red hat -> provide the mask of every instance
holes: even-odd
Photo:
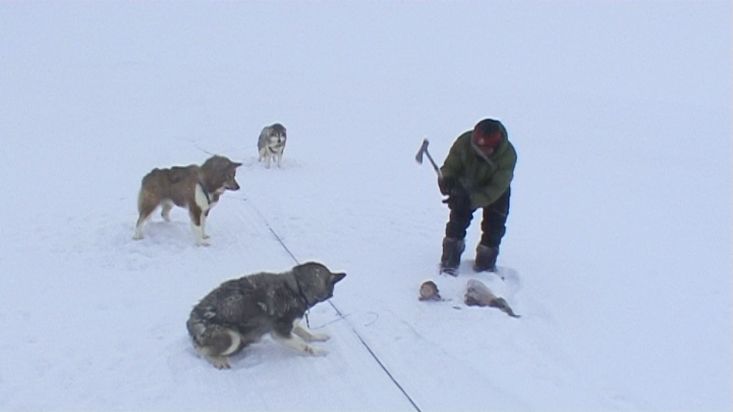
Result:
[[[476,124],[472,133],[472,142],[479,150],[486,152],[493,152],[498,147],[502,140],[503,136],[501,123],[499,121],[492,119],[484,119]]]

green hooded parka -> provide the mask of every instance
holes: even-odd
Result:
[[[506,191],[512,181],[517,157],[515,149],[509,141],[506,130],[502,124],[501,129],[502,139],[494,153],[487,157],[480,152],[474,145],[471,138],[473,131],[468,131],[459,136],[452,146],[441,169],[444,179],[455,179],[469,193],[472,209],[482,208],[491,205]]]

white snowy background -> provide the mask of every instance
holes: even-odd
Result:
[[[731,3],[727,1],[397,2],[41,2],[0,2],[0,237],[0,411],[470,411],[730,411],[733,407],[731,290],[731,176]],[[217,371],[194,353],[184,326],[192,305],[224,280],[259,271],[286,271],[296,263],[272,234],[275,232],[299,261],[316,260],[348,273],[332,300],[311,310],[311,328],[331,334],[327,357],[304,357],[265,339],[232,359],[232,370]],[[503,120],[519,155],[512,193],[512,207],[499,261],[505,279],[470,271],[478,234],[478,213],[469,233],[462,274],[456,279],[436,274],[447,213],[429,165],[418,166],[413,158],[423,137],[430,138],[432,155],[441,163],[454,138],[486,116]],[[156,212],[143,241],[131,240],[140,178],[152,168],[203,162],[212,152],[244,162],[237,175],[243,190],[225,194],[208,219],[212,246],[196,248],[186,212],[177,208],[168,224]],[[289,129],[283,168],[266,170],[256,159],[256,139],[263,126],[278,121]],[[469,278],[481,279],[523,316],[516,320],[495,309],[466,307],[461,300]],[[418,287],[426,278],[435,280],[447,302],[418,303]],[[407,395],[403,394],[367,350],[368,346]]]

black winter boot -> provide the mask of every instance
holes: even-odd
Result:
[[[478,245],[476,252],[476,257],[474,266],[474,270],[477,272],[487,271],[494,272],[496,271],[496,263],[499,251],[499,247],[492,247],[481,244]]]
[[[460,264],[461,255],[465,248],[465,244],[463,239],[459,239],[447,237],[443,238],[443,250],[441,260],[441,273],[447,273],[456,277],[456,272]]]

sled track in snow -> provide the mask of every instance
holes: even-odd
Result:
[[[374,351],[363,338],[361,335],[335,304],[330,300],[328,300],[329,305],[333,308],[341,320],[345,321],[349,326],[354,334],[362,345],[390,380],[409,402],[415,411],[422,412],[420,408],[399,382],[392,374]],[[266,218],[252,202],[248,199],[241,199],[252,208],[276,240],[290,257],[295,264],[300,264],[300,261],[288,247]]]

